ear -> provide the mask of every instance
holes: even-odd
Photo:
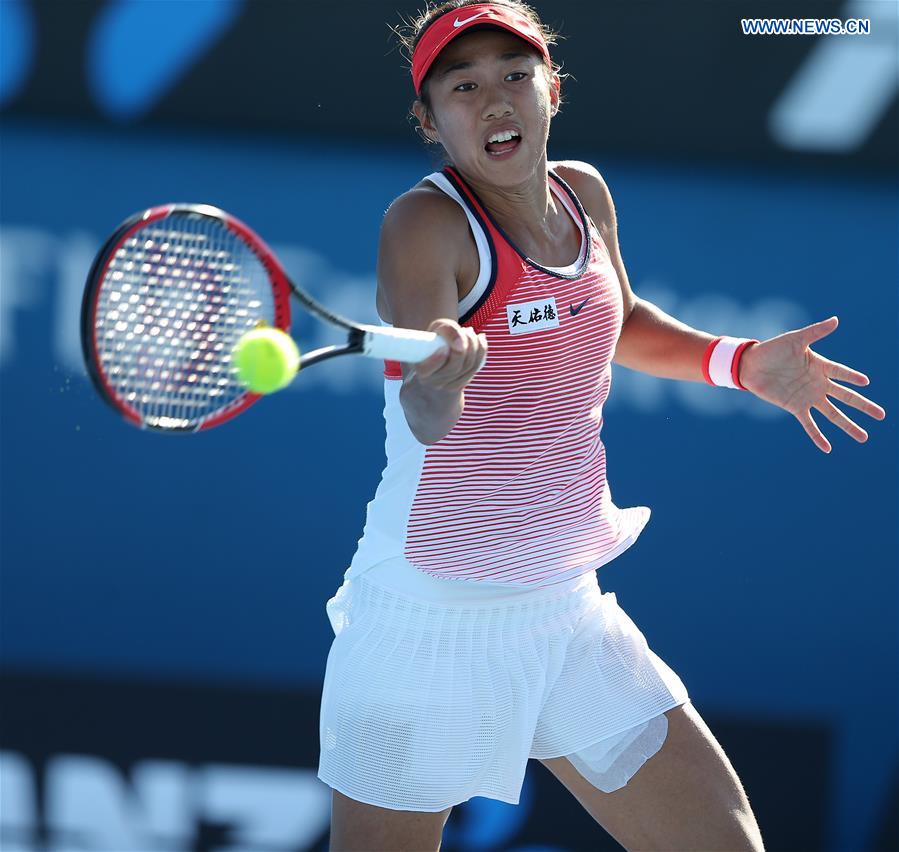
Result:
[[[561,80],[558,73],[553,72],[549,81],[550,85],[549,88],[551,104],[551,115],[555,116],[559,110],[561,98]]]
[[[421,100],[416,100],[413,105],[412,109],[415,116],[419,123],[421,133],[429,143],[435,143],[439,142],[439,134],[433,120],[432,116],[424,104]]]

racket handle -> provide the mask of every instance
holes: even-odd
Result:
[[[444,347],[445,343],[442,338],[432,332],[398,328],[367,326],[362,326],[365,333],[363,341],[363,354],[373,358],[410,363],[420,362]]]

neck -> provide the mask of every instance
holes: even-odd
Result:
[[[504,230],[513,235],[524,234],[539,241],[544,238],[553,236],[553,225],[559,213],[555,199],[549,189],[547,161],[544,154],[531,176],[520,184],[503,187],[488,183],[460,172],[465,180]]]

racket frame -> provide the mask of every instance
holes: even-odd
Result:
[[[88,275],[81,307],[81,336],[82,352],[88,375],[101,398],[132,424],[144,429],[170,433],[203,431],[227,421],[248,408],[260,399],[261,395],[248,390],[224,408],[196,425],[180,426],[166,425],[149,422],[114,389],[100,368],[99,349],[96,336],[97,327],[96,314],[100,290],[117,251],[129,239],[140,230],[173,214],[203,216],[222,222],[241,236],[263,264],[272,284],[274,311],[273,326],[285,332],[289,331],[291,320],[289,294],[292,288],[286,274],[269,247],[242,222],[233,228],[234,218],[218,208],[201,204],[172,203],[153,207],[135,214],[124,221],[108,238],[96,256]]]
[[[259,235],[245,223],[220,208],[205,204],[171,203],[150,208],[135,214],[123,222],[106,241],[93,262],[87,280],[81,306],[81,338],[83,355],[88,374],[100,397],[135,426],[165,432],[192,432],[206,430],[233,418],[259,400],[261,396],[248,390],[225,407],[195,425],[182,426],[149,422],[115,390],[100,368],[96,315],[100,290],[116,253],[125,242],[144,227],[174,215],[206,217],[217,221],[238,236],[263,265],[272,286],[274,309],[273,327],[288,333],[291,325],[290,295],[295,296],[308,312],[325,322],[343,329],[347,334],[346,343],[319,348],[301,356],[299,369],[345,354],[360,354],[375,358],[399,360],[398,353],[403,352],[410,361],[421,360],[445,345],[434,333],[402,329],[384,328],[356,323],[324,307],[289,277],[274,253]]]

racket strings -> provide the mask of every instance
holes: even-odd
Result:
[[[177,214],[151,224],[131,235],[114,253],[100,287],[95,317],[97,350],[102,371],[114,393],[148,425],[192,429],[230,407],[247,394],[231,364],[231,353],[240,336],[262,321],[274,322],[274,302],[267,272],[250,248],[216,219]]]

